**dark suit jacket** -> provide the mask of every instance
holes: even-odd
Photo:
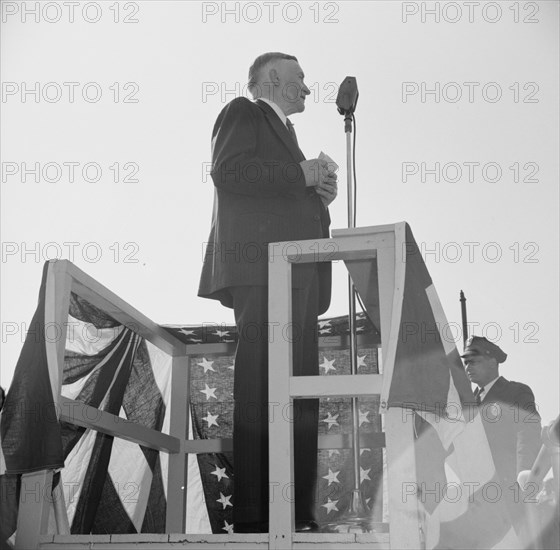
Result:
[[[500,376],[484,397],[481,404],[481,414],[497,473],[506,490],[512,495],[513,491],[508,487],[515,482],[520,471],[530,469],[541,447],[541,428],[540,417],[536,409],[534,395],[530,388],[524,384],[507,380]]]
[[[219,115],[212,133],[212,167],[211,174],[215,188],[213,219],[205,254],[198,295],[219,300],[227,307],[233,306],[227,289],[232,286],[249,285],[268,286],[268,243],[275,242],[328,238],[330,221],[328,211],[313,188],[306,188],[304,175],[299,164],[305,158],[285,126],[270,106],[261,101],[253,102],[241,96],[230,102]],[[327,310],[330,300],[331,275],[329,263],[321,262],[317,267],[312,264],[293,266],[293,287],[302,288],[310,282],[315,270],[319,268],[320,302],[320,314]],[[291,247],[285,252],[294,253],[297,248]]]

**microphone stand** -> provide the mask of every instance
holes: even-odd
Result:
[[[360,487],[361,481],[359,429],[359,411],[358,400],[355,396],[351,400],[352,422],[352,431],[351,435],[353,454],[354,486],[348,510],[336,524],[336,530],[350,532],[371,532],[371,513],[367,507]],[[355,228],[352,158],[352,112],[346,112],[344,120],[345,124],[347,159],[347,189],[348,211],[348,228]],[[356,292],[350,274],[348,274],[349,327],[350,339],[350,352],[351,374],[357,375],[357,347],[356,324]]]

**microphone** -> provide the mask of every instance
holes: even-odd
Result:
[[[347,76],[340,85],[336,101],[338,112],[342,115],[351,115],[354,111],[356,107],[359,94],[357,87],[357,82],[355,77]]]

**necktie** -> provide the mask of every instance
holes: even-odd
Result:
[[[293,125],[289,119],[286,119],[286,125],[289,132],[298,147],[299,147],[296,135],[295,130]]]
[[[476,396],[476,401],[477,405],[480,405],[481,403],[481,395],[484,390],[484,387],[479,387],[478,389],[477,387],[477,392],[475,398]]]

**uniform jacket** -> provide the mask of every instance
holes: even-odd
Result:
[[[211,231],[207,242],[198,295],[219,300],[227,307],[232,307],[227,287],[243,285],[268,285],[268,243],[329,238],[330,215],[314,189],[306,187],[300,162],[306,159],[286,127],[269,105],[261,101],[253,102],[240,96],[230,102],[219,115],[212,133],[212,166],[211,173],[215,191]],[[320,313],[326,312],[330,301],[331,274],[329,262],[320,262],[318,268],[311,264],[293,266],[293,285],[300,288],[308,284],[315,270],[319,269]],[[291,245],[286,253],[297,253],[297,247]]]
[[[480,406],[482,420],[498,475],[503,483],[510,485],[515,482],[520,471],[530,469],[541,447],[541,428],[540,417],[536,409],[534,396],[532,390],[526,385],[518,382],[510,381],[500,376],[484,397]]]

